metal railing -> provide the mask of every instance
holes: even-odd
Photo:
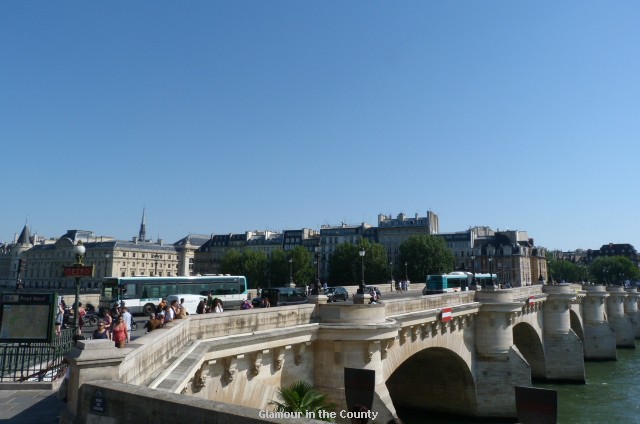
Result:
[[[61,330],[61,334],[50,343],[12,343],[0,344],[0,382],[23,382],[27,381],[38,382],[52,382],[64,375],[67,366],[63,363],[64,355],[76,345],[73,338],[74,330],[70,328]]]

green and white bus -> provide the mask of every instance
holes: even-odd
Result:
[[[103,287],[99,306],[109,308],[116,303],[124,302],[132,313],[152,314],[163,298],[173,295],[194,294],[205,296],[211,291],[214,298],[218,298],[222,301],[225,308],[241,305],[242,301],[248,297],[247,279],[243,276],[217,275],[205,276],[155,277],[133,277],[107,278],[103,279]]]
[[[425,288],[423,290],[423,295],[456,292],[469,290],[473,285],[474,274],[467,272],[453,272],[448,274],[428,275]],[[497,275],[493,274],[475,273],[475,287],[481,287],[486,285],[497,284]]]

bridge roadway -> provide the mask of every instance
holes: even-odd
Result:
[[[617,347],[634,347],[634,338],[640,337],[637,303],[640,293],[618,287],[561,284],[422,296],[419,286],[407,293],[383,293],[383,302],[373,305],[348,302],[327,304],[324,296],[314,297],[311,304],[193,316],[136,339],[123,350],[102,341],[81,341],[71,355],[70,398],[62,422],[87,422],[96,417],[142,422],[152,413],[187,421],[203,416],[236,422],[298,422],[260,417],[259,411],[268,409],[268,402],[277,397],[277,389],[303,379],[309,382],[335,402],[338,411],[345,410],[344,368],[375,370],[374,410],[380,414],[377,421],[383,422],[395,415],[395,407],[399,405],[479,417],[515,417],[514,386],[531,386],[532,379],[585,383],[584,360],[615,360]]]

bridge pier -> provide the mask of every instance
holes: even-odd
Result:
[[[584,356],[585,360],[616,360],[616,336],[613,328],[605,319],[606,310],[605,305],[606,300],[610,295],[606,290],[605,286],[599,285],[584,285],[583,288],[586,294],[583,304],[584,332]]]
[[[544,308],[544,350],[546,379],[551,380],[585,382],[584,353],[583,343],[571,328],[571,302],[577,298],[577,294],[572,290],[570,284],[560,284],[558,285],[545,285],[542,291],[548,295]]]
[[[384,304],[328,304],[320,306],[320,329],[315,345],[315,365],[314,386],[320,391],[328,395],[329,400],[335,404],[337,411],[348,410],[346,403],[345,392],[344,368],[375,370],[374,396],[372,410],[379,414],[375,421],[386,422],[396,416],[396,411],[386,385],[384,370],[384,353],[397,337],[400,325],[392,320],[386,320]]]
[[[608,321],[615,333],[616,347],[625,348],[635,348],[635,331],[630,317],[626,316],[624,311],[625,301],[629,295],[622,286],[610,286],[606,288],[610,295],[606,301]]]
[[[640,340],[640,313],[638,310],[638,301],[640,298],[640,294],[636,287],[625,289],[628,295],[625,299],[624,306],[624,312],[630,319],[633,327],[635,331],[635,338]]]
[[[476,349],[476,364],[475,369],[477,416],[482,417],[516,417],[514,386],[531,387],[531,373],[530,366],[514,344],[513,338],[512,319],[516,313],[522,310],[522,303],[513,301],[513,294],[511,290],[489,290],[476,292],[476,298],[481,304],[475,327]]]

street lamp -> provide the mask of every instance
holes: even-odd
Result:
[[[476,286],[475,271],[476,266],[475,265],[475,261],[476,257],[474,253],[473,252],[471,256],[471,260],[472,278],[472,286]]]
[[[489,281],[491,282],[491,286],[494,286],[492,268],[493,257],[491,256],[488,257],[489,267]],[[482,286],[483,289],[487,288],[486,287],[486,281]]]
[[[79,321],[79,309],[80,287],[80,277],[76,275],[75,280],[75,291],[74,314],[74,334],[79,335],[80,322]],[[83,259],[86,249],[82,242],[80,239],[74,247],[74,251],[76,260],[74,267],[83,267]]]
[[[290,287],[294,287],[295,285],[293,281],[292,268],[293,259],[291,258],[290,257],[288,261],[289,263],[290,272],[289,285]]]
[[[319,246],[315,246],[314,251],[315,249],[315,258],[314,263],[316,266],[316,271],[315,286],[312,290],[312,294],[314,295],[318,295],[320,294],[320,290],[321,284],[319,276],[320,274],[320,248]]]
[[[361,247],[358,253],[361,258],[361,268],[362,278],[358,293],[364,294],[365,292],[365,288],[364,267],[364,259],[366,252],[364,248],[365,247]]]
[[[153,255],[153,257],[155,260],[155,267],[154,276],[158,276],[158,261],[160,257],[161,256],[157,253]]]
[[[393,291],[394,287],[394,283],[393,270],[393,262],[391,261],[389,262],[390,272],[390,291]]]
[[[405,268],[405,280],[408,280],[408,270],[407,272],[408,263],[406,260],[404,264]]]
[[[108,273],[107,271],[108,265],[108,261],[110,257],[110,253],[108,252],[106,252],[104,256],[105,258],[105,265],[104,276],[107,277],[108,277]]]

